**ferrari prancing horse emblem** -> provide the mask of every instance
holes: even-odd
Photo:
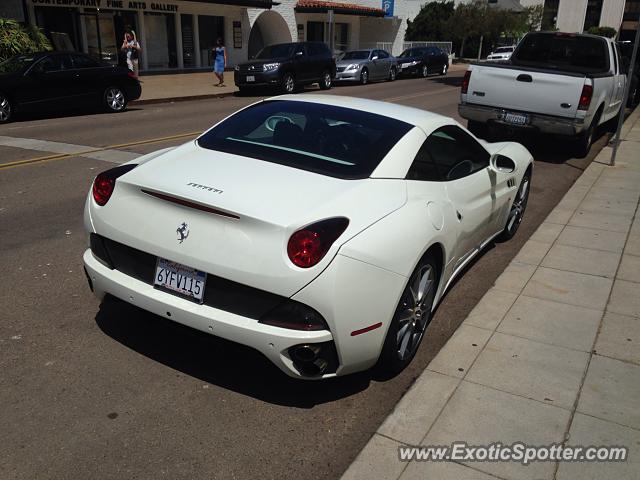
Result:
[[[189,233],[188,224],[184,222],[177,228],[176,232],[178,236],[178,239],[179,243],[183,243],[184,240],[188,237]]]

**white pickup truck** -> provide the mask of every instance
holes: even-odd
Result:
[[[550,134],[573,137],[576,141],[576,153],[581,156],[588,154],[596,127],[614,118],[621,108],[626,79],[615,42],[603,37],[584,34],[571,34],[555,32],[531,32],[523,38],[507,63],[479,63],[470,65],[464,76],[459,106],[459,114],[468,121],[468,127],[472,132],[481,134],[486,127],[528,129]]]

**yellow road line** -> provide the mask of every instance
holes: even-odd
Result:
[[[193,137],[198,135],[202,132],[198,131],[199,132],[193,132],[143,140],[121,144],[99,147],[75,153],[67,153],[50,155],[0,164],[0,170],[51,161],[86,155],[92,153],[108,150],[161,142],[173,140],[188,137]]]

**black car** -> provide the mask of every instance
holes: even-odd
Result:
[[[449,65],[449,59],[447,54],[438,47],[430,46],[425,47],[414,47],[406,50],[397,58],[398,66],[398,73],[404,76],[419,76],[426,77],[430,74],[435,74],[446,75]]]
[[[125,110],[128,102],[139,98],[141,94],[141,85],[129,69],[103,64],[85,54],[74,52],[44,52],[40,53],[18,55],[0,63],[0,123],[9,122],[16,112],[38,112],[46,110],[92,106],[100,106],[108,111],[117,112]]]
[[[270,45],[262,49],[253,60],[235,66],[234,79],[241,93],[249,88],[259,86],[267,86],[279,88],[286,93],[292,93],[300,86],[318,83],[321,89],[330,89],[336,73],[336,66],[335,61],[328,46],[321,42],[301,42]]]

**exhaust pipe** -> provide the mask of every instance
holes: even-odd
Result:
[[[301,345],[297,347],[293,350],[292,355],[297,362],[304,363],[310,363],[316,361],[317,356],[320,352],[321,348],[316,345],[306,344],[308,345]]]

